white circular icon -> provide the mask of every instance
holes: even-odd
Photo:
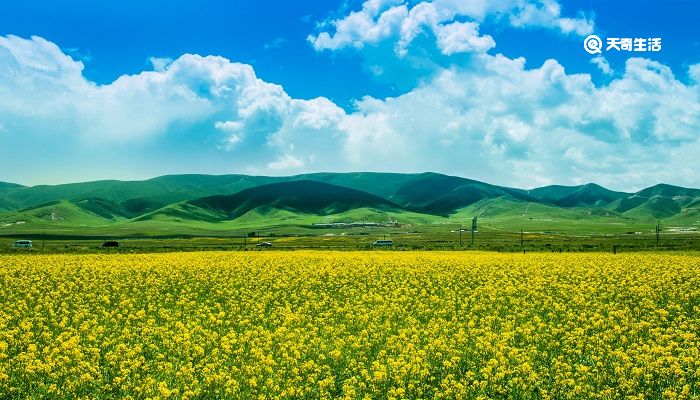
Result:
[[[584,40],[584,49],[590,54],[598,54],[602,53],[602,46],[603,44],[601,39],[596,35],[588,35]]]

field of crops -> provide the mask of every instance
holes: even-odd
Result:
[[[214,398],[390,398],[700,398],[700,255],[644,254],[506,254],[467,252],[298,252],[222,252],[92,255],[0,255],[0,398],[168,398],[175,399]]]

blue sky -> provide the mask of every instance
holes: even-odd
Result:
[[[659,1],[469,0],[402,1],[394,0],[270,2],[205,0],[201,1],[98,2],[90,1],[26,1],[3,5],[0,24],[0,180],[34,184],[110,178],[139,179],[170,173],[245,173],[281,175],[305,172],[366,170],[407,172],[436,171],[520,187],[597,182],[616,189],[633,190],[660,182],[700,187],[700,179],[692,162],[700,152],[700,30],[694,18],[700,14],[700,4],[691,0]],[[662,37],[661,52],[630,53],[609,51],[595,57],[583,51],[583,39],[591,33],[602,37]]]
[[[97,83],[107,84],[124,74],[135,74],[151,67],[147,59],[154,56],[176,58],[183,54],[219,55],[235,61],[253,65],[261,78],[269,82],[282,84],[290,95],[301,98],[324,96],[344,104],[368,94],[379,96],[395,94],[388,86],[376,82],[363,71],[359,58],[349,54],[340,57],[329,54],[317,54],[306,39],[317,23],[348,8],[340,1],[274,2],[262,7],[260,2],[243,0],[231,1],[208,0],[198,1],[128,1],[121,2],[70,1],[66,2],[35,1],[15,2],[6,6],[0,18],[1,35],[13,34],[24,37],[38,35],[57,44],[69,54],[85,62],[85,77]]]

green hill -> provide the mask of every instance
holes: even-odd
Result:
[[[0,194],[0,200],[12,205],[17,209],[30,207],[49,202],[62,200],[71,201],[87,199],[100,199],[120,203],[127,203],[123,206],[129,213],[136,214],[151,211],[172,203],[217,194],[231,194],[246,188],[277,181],[281,178],[238,175],[174,175],[159,177],[143,181],[124,181],[108,180],[57,185],[41,185],[30,187],[20,187]]]
[[[70,226],[103,226],[114,222],[116,218],[109,218],[92,212],[78,204],[66,201],[56,201],[43,204],[32,208],[6,213],[0,214],[0,224],[26,225],[39,226],[49,229],[53,227]]]
[[[17,184],[6,182],[4,182],[0,181],[0,190],[13,189],[18,189],[24,187],[24,186]]]
[[[360,208],[370,208],[380,210],[402,211],[396,205],[380,197],[354,189],[308,180],[274,183],[246,189],[232,195],[216,195],[193,200],[157,211],[139,219],[150,219],[158,215],[168,215],[176,218],[205,220],[211,222],[219,220],[233,220],[253,210],[257,210],[264,215],[277,210],[283,210],[296,213],[319,215],[336,214]]]
[[[665,184],[658,184],[642,190],[636,193],[636,195],[649,197],[658,196],[666,197],[687,198],[700,198],[700,189],[687,188]]]
[[[125,218],[129,218],[133,215],[122,207],[122,205],[116,202],[99,198],[87,198],[89,199],[76,200],[71,202],[79,207],[83,210],[109,220],[117,220]]]
[[[692,201],[683,207],[679,213],[673,216],[666,219],[666,224],[683,225],[691,225],[700,226],[700,198],[696,198],[696,200]]]
[[[0,182],[0,212],[12,210],[17,208],[7,197],[8,194],[19,189],[23,188],[23,186],[17,184],[5,182]]]
[[[37,206],[46,203],[57,201],[67,201],[81,198],[94,197],[103,197],[89,195],[90,192],[102,190],[104,194],[110,186],[120,182],[118,181],[92,181],[94,182],[77,183],[54,185],[40,185],[29,187],[23,187],[9,192],[4,195],[5,200],[15,205],[16,209],[22,209]]]
[[[624,212],[623,215],[630,217],[643,219],[654,218],[665,218],[673,216],[680,213],[682,210],[681,204],[671,198],[658,196],[646,199],[639,205]]]
[[[651,220],[662,219],[662,224],[679,227],[700,227],[700,190],[660,184],[632,194],[613,191],[594,184],[575,186],[548,186],[525,191],[453,176],[430,173],[411,174],[357,172],[353,173],[317,173],[283,177],[235,175],[171,175],[140,181],[124,181],[108,180],[60,185],[43,185],[30,187],[0,182],[0,237],[20,232],[41,232],[47,228],[58,234],[70,233],[76,235],[87,233],[132,235],[207,234],[262,227],[315,229],[315,223],[397,221],[401,225],[434,225],[466,223],[475,215],[497,229],[515,230],[528,229],[545,231],[610,232],[628,227],[647,227]]]
[[[459,209],[483,199],[496,198],[503,196],[524,201],[533,200],[524,190],[502,187],[464,178],[432,173],[410,174],[358,173],[349,174],[314,174],[308,175],[308,179],[321,180],[343,186],[359,189],[384,198],[406,209],[414,212],[437,215],[447,215]]]
[[[412,174],[390,173],[368,172],[352,172],[350,173],[316,173],[300,175],[293,177],[289,180],[312,180],[355,189],[360,190],[381,197],[390,201],[396,192],[402,187],[427,174]]]
[[[1,198],[0,199],[0,212],[6,211],[10,211],[14,209],[15,208],[12,204]]]
[[[616,200],[630,195],[627,193],[613,191],[593,183],[583,185],[575,186],[552,185],[530,190],[527,193],[539,201],[563,207],[603,207]]]
[[[689,207],[693,209],[699,200],[700,202],[700,190],[680,187],[666,184],[660,184],[642,190],[629,196],[623,197],[611,203],[605,208],[621,213],[629,217],[645,219],[667,218],[676,215],[683,214],[683,210]]]

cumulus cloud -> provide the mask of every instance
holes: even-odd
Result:
[[[612,75],[613,73],[614,72],[609,63],[605,57],[599,55],[591,59],[590,62],[598,67],[598,68],[603,74],[608,75]]]
[[[173,62],[173,59],[166,57],[150,57],[148,60],[149,62],[152,66],[155,71],[161,72],[165,71],[166,67]]]
[[[692,80],[697,83],[700,83],[700,62],[699,64],[695,64],[690,66],[689,69],[689,75],[691,79]]]
[[[187,124],[210,120],[212,128],[226,131],[230,135],[263,135],[277,130],[291,100],[279,85],[270,84],[257,78],[252,67],[219,57],[186,54],[175,60],[151,59],[155,70],[132,75],[124,75],[108,85],[96,85],[83,77],[83,64],[62,53],[56,45],[38,37],[27,39],[9,36],[0,39],[0,114],[8,125],[42,124],[62,133],[76,133],[88,140],[115,141],[142,139],[162,134],[175,124]],[[56,125],[56,119],[64,122]]]
[[[290,154],[285,155],[280,157],[274,161],[267,164],[268,170],[277,171],[281,170],[289,173],[289,170],[295,170],[304,167],[304,162],[300,159]]]
[[[185,125],[190,142],[205,142],[206,131],[215,138],[220,152],[230,155],[231,167],[261,173],[284,173],[325,170],[439,171],[519,187],[555,183],[578,183],[594,181],[620,189],[636,188],[662,181],[700,187],[700,178],[690,166],[700,150],[700,93],[698,65],[689,67],[690,84],[678,80],[667,66],[644,58],[629,58],[624,71],[604,86],[595,86],[589,74],[569,74],[557,60],[549,60],[535,68],[526,68],[524,58],[511,59],[501,55],[475,54],[471,64],[440,69],[400,96],[381,99],[369,97],[356,101],[352,110],[347,112],[326,98],[300,99],[290,97],[281,86],[260,80],[251,66],[220,58],[184,54],[160,70],[123,76],[108,85],[96,85],[83,77],[83,64],[63,54],[57,46],[41,38],[24,39],[0,36],[0,122],[6,131],[0,138],[0,148],[12,147],[12,135],[57,135],[79,141],[123,142],[137,147],[146,140],[170,135],[174,127]],[[375,1],[365,6],[377,10],[389,10],[396,2]]]
[[[596,87],[588,74],[568,74],[556,60],[548,60],[539,68],[525,69],[525,60],[486,55],[481,58],[481,67],[475,70],[455,68],[441,72],[431,81],[400,97],[382,100],[368,98],[358,103],[358,112],[348,117],[349,122],[342,126],[348,136],[346,146],[353,161],[362,164],[383,162],[382,167],[391,169],[391,164],[407,165],[418,170],[440,169],[488,180],[490,176],[508,177],[504,183],[519,186],[558,182],[596,181],[616,187],[631,187],[657,181],[677,181],[676,167],[689,165],[686,149],[699,147],[700,104],[698,85],[688,86],[675,79],[669,68],[647,59],[629,59],[622,77],[601,88]],[[697,176],[685,184],[699,185]],[[684,155],[674,159],[674,151]]]
[[[561,6],[555,0],[541,0],[537,3],[525,2],[520,2],[510,14],[509,18],[512,26],[521,28],[524,27],[530,27],[551,28],[556,29],[565,34],[573,33],[582,36],[591,34],[593,31],[594,23],[584,15],[579,15],[579,18],[561,17]]]
[[[574,18],[562,16],[561,6],[554,0],[527,1],[523,0],[485,0],[467,1],[445,0],[425,1],[412,5],[403,1],[381,1],[369,0],[364,2],[361,9],[350,13],[344,17],[321,24],[323,29],[317,34],[308,36],[308,40],[317,51],[328,50],[336,50],[348,47],[359,49],[367,45],[374,45],[384,40],[393,40],[396,44],[395,52],[399,55],[405,55],[408,46],[419,36],[429,34],[433,36],[438,47],[443,54],[466,53],[483,53],[494,47],[495,43],[489,35],[480,35],[479,28],[484,19],[490,16],[496,19],[505,19],[514,28],[538,28],[553,29],[566,34],[588,35],[593,31],[594,21],[581,14]]]
[[[338,49],[344,47],[362,48],[366,43],[373,44],[390,36],[396,32],[402,22],[408,16],[408,8],[404,4],[393,6],[388,9],[384,10],[384,5],[376,1],[366,1],[361,11],[353,12],[344,18],[333,22],[336,30],[334,34],[323,32],[316,36],[311,35],[307,38],[317,50],[328,49]]]

